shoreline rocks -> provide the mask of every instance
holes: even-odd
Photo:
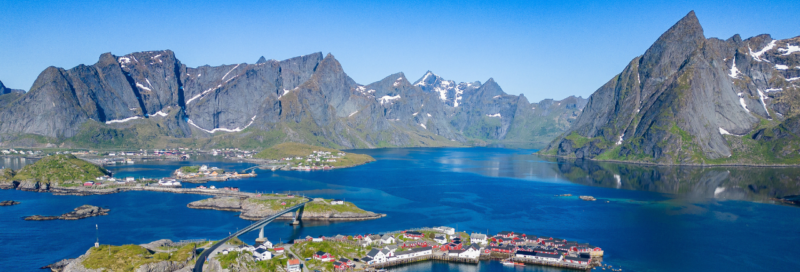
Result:
[[[49,216],[35,215],[24,218],[24,220],[29,221],[34,221],[61,220],[77,220],[97,216],[107,215],[110,210],[101,208],[96,206],[88,205],[83,205],[76,208],[72,211],[64,214],[60,216]]]
[[[73,258],[71,259],[64,259],[57,262],[40,268],[41,269],[49,269],[53,272],[59,272],[64,271],[65,268],[76,259]]]
[[[0,206],[11,206],[20,204],[20,202],[11,200],[8,200],[0,202]]]

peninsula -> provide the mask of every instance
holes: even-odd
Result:
[[[266,163],[266,167],[275,170],[330,170],[330,169],[351,167],[361,165],[375,161],[375,159],[369,155],[349,153],[334,149],[291,142],[285,142],[263,150],[254,156],[255,159],[260,159],[259,163]]]

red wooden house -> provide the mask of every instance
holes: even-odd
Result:
[[[406,238],[419,239],[424,237],[424,234],[419,232],[413,231],[407,231],[404,233],[404,237]]]
[[[348,265],[337,261],[333,264],[335,269],[340,270],[344,270],[348,268]]]
[[[329,253],[321,251],[317,251],[319,252],[314,253],[313,258],[324,262],[330,262],[335,261],[334,257]]]

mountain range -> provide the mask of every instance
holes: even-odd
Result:
[[[540,153],[570,157],[666,164],[793,164],[800,163],[800,90],[800,37],[777,40],[768,35],[760,35],[743,40],[738,34],[725,40],[714,38],[705,38],[703,30],[693,10],[659,37],[655,43],[642,55],[635,58],[617,75],[591,95],[582,113],[568,130]]]
[[[316,53],[280,61],[261,58],[254,64],[243,63],[231,65],[188,67],[180,62],[171,50],[130,53],[121,57],[105,52],[94,65],[82,65],[69,69],[49,67],[40,74],[28,92],[4,91],[0,98],[0,142],[8,146],[54,144],[70,147],[121,148],[177,147],[231,147],[258,148],[288,141],[339,148],[364,148],[418,146],[459,146],[495,143],[527,143],[543,146],[568,128],[586,104],[586,99],[571,96],[561,101],[546,100],[532,104],[522,95],[509,95],[491,78],[485,82],[456,83],[429,72],[413,83],[402,73],[390,75],[379,81],[366,85],[358,84],[345,73],[340,63],[330,54]]]

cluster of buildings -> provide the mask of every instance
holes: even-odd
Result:
[[[171,178],[160,179],[156,181],[152,179],[141,179],[137,181],[134,177],[116,178],[108,176],[104,176],[102,177],[98,177],[93,181],[86,181],[81,185],[89,187],[90,186],[114,184],[121,185],[130,185],[139,182],[154,186],[177,187],[181,187],[182,185],[177,179]]]
[[[273,252],[268,250],[272,248],[272,244],[268,241],[265,243],[263,243],[257,246],[243,245],[226,249],[216,253],[219,254],[226,255],[232,252],[248,252],[252,254],[253,258],[257,261],[264,261],[269,260],[273,258]],[[275,255],[279,255],[284,253],[284,248],[280,248],[278,251],[276,247],[275,251]]]
[[[347,153],[342,152],[333,153],[328,151],[317,151],[315,150],[306,157],[288,157],[279,159],[282,162],[286,162],[290,166],[292,170],[329,170],[335,167],[327,164],[330,163],[334,163],[343,158]]]
[[[237,172],[228,173],[221,169],[216,167],[208,167],[207,165],[203,165],[199,167],[198,172],[183,172],[183,170],[179,169],[174,172],[176,178],[182,179],[205,178],[214,178],[225,179],[236,178],[251,177],[255,174],[246,174],[248,173],[241,174]]]
[[[160,186],[173,187],[180,187],[182,186],[181,183],[177,180],[173,178],[163,178],[165,179],[160,179],[157,184]]]
[[[216,156],[223,156],[226,158],[237,158],[241,159],[248,158],[252,158],[254,154],[258,153],[255,151],[245,150],[241,150],[238,148],[226,148],[224,149],[213,149],[210,151],[211,155]]]
[[[218,188],[221,190],[236,192],[240,191],[238,187],[224,187],[222,188]],[[219,189],[212,185],[208,187],[202,185],[195,188],[202,189],[209,189],[213,190]]]
[[[0,154],[5,155],[40,155],[42,152],[38,150],[35,151],[31,150],[26,151],[22,150],[10,149],[3,149],[5,150],[0,150]]]
[[[342,235],[330,237],[323,236],[316,238],[308,236],[304,239],[299,239],[293,242],[298,243],[333,241],[355,241],[358,246],[372,248],[360,261],[367,265],[383,264],[406,260],[419,257],[429,257],[436,256],[477,260],[483,255],[500,254],[496,256],[523,261],[527,260],[533,262],[553,265],[572,264],[587,266],[591,263],[593,257],[603,256],[603,249],[589,244],[551,237],[530,235],[508,231],[502,231],[493,236],[479,233],[472,233],[469,237],[457,235],[454,229],[449,227],[438,227],[417,231],[413,230],[396,233],[355,235],[350,238]],[[352,266],[352,261],[323,252],[317,252],[313,258],[323,261],[335,262],[334,266],[338,269],[346,269]]]

